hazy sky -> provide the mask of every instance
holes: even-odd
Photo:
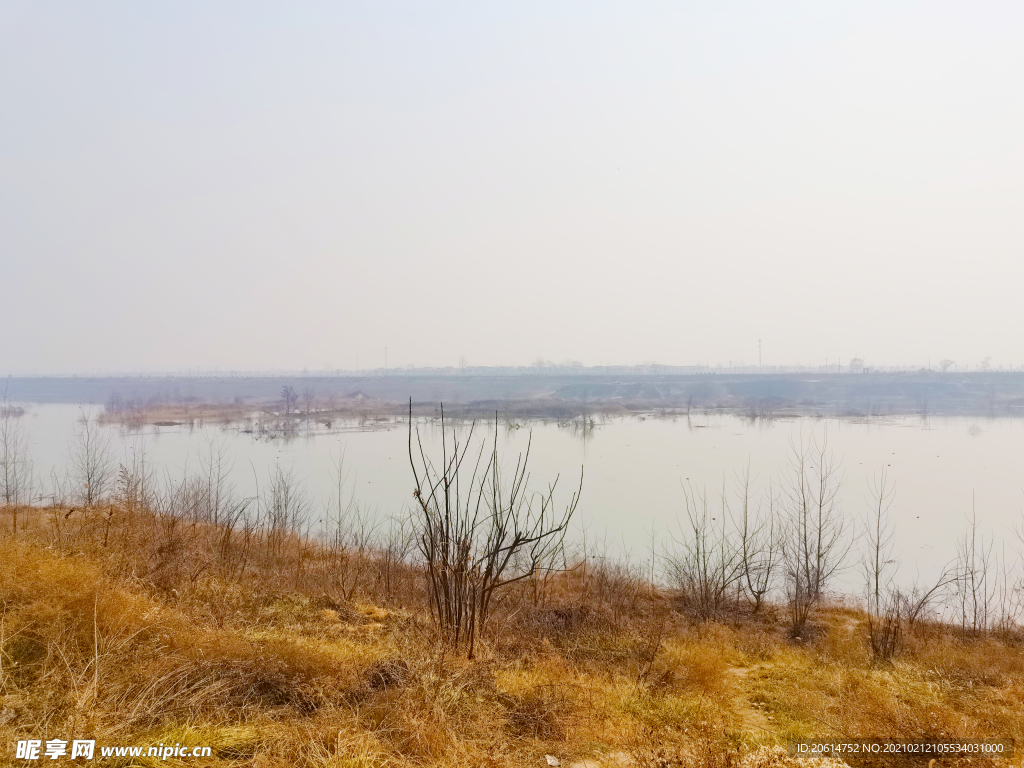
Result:
[[[763,338],[764,363],[816,363],[859,355],[878,365],[938,358],[1024,364],[1024,6],[1011,2],[663,2],[365,3],[1,2],[0,13],[0,372],[377,366],[387,345],[390,365],[527,364],[539,357],[598,363],[757,361],[757,338]]]

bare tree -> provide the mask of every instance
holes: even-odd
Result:
[[[778,502],[773,484],[769,485],[767,496],[767,516],[762,518],[760,502],[756,512],[751,514],[751,479],[748,465],[740,479],[741,497],[740,519],[737,526],[740,544],[744,587],[753,602],[754,612],[759,611],[765,598],[774,585],[781,557],[778,526],[776,520]]]
[[[112,391],[105,406],[106,413],[113,415],[119,415],[125,408],[125,402],[120,393]]]
[[[89,418],[84,412],[76,423],[70,443],[70,467],[72,479],[77,489],[77,495],[84,505],[91,506],[102,500],[107,493],[115,476],[115,465],[111,448],[111,437],[95,420]]]
[[[554,550],[561,546],[566,528],[579,502],[579,489],[561,513],[555,510],[554,496],[557,478],[544,493],[529,493],[527,467],[530,448],[518,458],[514,469],[509,476],[501,468],[497,448],[498,422],[496,413],[493,448],[487,453],[485,442],[471,455],[473,425],[465,441],[460,441],[454,429],[449,439],[441,406],[442,447],[439,466],[428,458],[416,429],[417,452],[414,452],[412,406],[410,398],[408,448],[415,485],[414,496],[418,506],[418,543],[427,568],[430,609],[445,638],[457,648],[465,641],[468,657],[473,658],[476,637],[485,627],[495,594],[507,585],[535,576]]]
[[[866,552],[861,563],[868,609],[869,646],[875,659],[887,662],[901,651],[907,633],[912,632],[920,619],[934,602],[938,600],[948,586],[957,581],[956,570],[946,565],[933,585],[926,587],[917,581],[908,588],[896,585],[895,578],[899,565],[898,558],[894,556],[895,533],[890,514],[894,488],[883,469],[879,478],[874,481],[870,489],[871,505],[865,527]]]
[[[886,471],[883,466],[880,476],[875,478],[870,486],[871,506],[865,524],[865,536],[866,550],[861,563],[867,601],[869,643],[873,656],[886,662],[898,653],[903,641],[903,615],[906,600],[900,590],[891,583],[898,565],[893,555],[895,534],[890,513],[895,488],[889,481]]]
[[[899,590],[899,596],[901,604],[900,615],[906,632],[912,632],[921,619],[925,617],[935,604],[940,602],[946,589],[957,580],[954,568],[946,566],[934,584],[930,586],[921,585],[917,580],[907,588]]]
[[[895,490],[883,466],[880,477],[874,479],[870,488],[871,501],[870,512],[865,523],[865,534],[866,552],[861,564],[870,611],[879,612],[897,564],[893,556],[895,534],[890,512]]]
[[[955,609],[964,632],[974,634],[986,632],[989,628],[997,595],[996,564],[993,539],[986,540],[978,522],[974,505],[964,533],[957,542],[955,591],[953,596]]]
[[[283,402],[286,416],[291,414],[298,400],[299,395],[294,388],[289,385],[287,385],[282,388],[281,395]]]
[[[732,587],[743,577],[743,556],[727,529],[729,513],[723,486],[720,511],[711,510],[706,493],[684,486],[686,520],[680,521],[681,539],[675,539],[678,549],[666,557],[669,579],[675,586],[684,605],[698,617],[705,620],[715,618],[725,607]]]
[[[24,412],[7,401],[6,388],[0,406],[0,503],[12,509],[12,532],[17,533],[18,507],[28,503],[31,499],[34,483],[34,476],[31,458],[29,437],[23,428],[20,420]]]
[[[843,565],[852,545],[847,523],[838,500],[838,492],[842,483],[840,463],[829,450],[826,433],[819,442],[813,438],[808,442],[791,443],[789,481],[786,491],[787,518],[783,541],[783,556],[785,561],[787,589],[791,613],[791,629],[795,636],[802,631],[813,609],[820,601],[828,585]]]

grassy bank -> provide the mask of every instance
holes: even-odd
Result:
[[[19,509],[17,534],[11,533],[12,510],[6,510],[0,553],[3,764],[13,764],[17,740],[88,738],[107,745],[185,744],[211,746],[213,758],[178,761],[183,765],[282,766],[545,765],[549,754],[564,765],[711,766],[784,764],[758,748],[786,743],[787,736],[1024,738],[1024,648],[1011,637],[970,637],[942,625],[919,625],[894,663],[872,663],[864,614],[844,606],[823,607],[802,640],[790,640],[772,605],[756,615],[741,606],[714,622],[693,621],[673,600],[621,566],[585,567],[516,586],[499,605],[471,663],[439,641],[426,611],[422,576],[411,562],[393,562],[385,552],[343,552],[293,534],[276,540],[178,517],[106,506],[93,508]],[[173,765],[175,760],[117,758],[106,764]]]

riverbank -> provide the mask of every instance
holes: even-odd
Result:
[[[173,744],[210,746],[212,766],[544,765],[549,754],[566,766],[727,766],[789,738],[819,736],[906,738],[1024,738],[1024,649],[1015,636],[965,635],[952,628],[922,622],[907,632],[904,649],[891,663],[881,663],[870,654],[866,615],[854,606],[823,606],[802,639],[789,638],[781,606],[755,613],[741,604],[712,621],[696,621],[670,592],[655,589],[626,564],[598,564],[524,582],[503,601],[471,662],[439,640],[425,608],[425,580],[413,561],[391,549],[337,548],[290,533],[279,536],[123,506],[18,510],[16,533],[12,532],[13,510],[5,510],[0,545],[0,592],[4,600],[2,738],[9,752],[22,739],[95,739],[98,744]]]

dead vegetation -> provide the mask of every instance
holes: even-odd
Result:
[[[16,536],[9,508],[0,553],[2,738],[10,751],[18,738],[95,738],[101,744],[189,743],[213,746],[213,765],[289,766],[412,765],[544,765],[547,753],[566,764],[684,767],[800,765],[769,749],[792,737],[835,735],[899,737],[1024,737],[1024,650],[1013,636],[978,635],[922,621],[907,629],[903,654],[881,665],[870,654],[867,615],[856,609],[823,605],[815,616],[817,631],[801,642],[788,639],[786,612],[773,606],[724,612],[711,622],[687,612],[625,565],[599,562],[511,585],[495,606],[491,622],[478,638],[474,661],[454,652],[429,616],[425,572],[412,558],[392,555],[388,583],[381,549],[364,549],[359,581],[339,581],[338,571],[358,566],[340,562],[329,541],[236,526],[232,534],[201,517],[138,507],[131,511],[121,502],[91,507],[21,508]]]

